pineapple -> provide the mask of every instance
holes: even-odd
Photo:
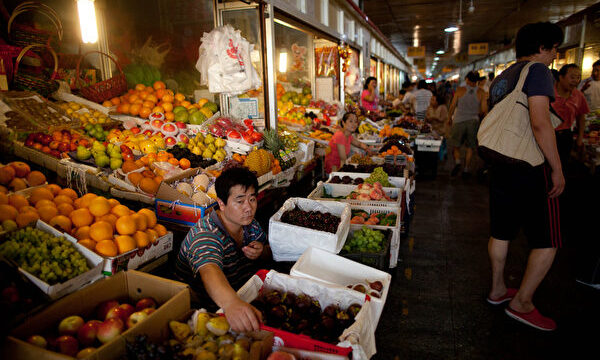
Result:
[[[264,147],[273,154],[277,157],[279,153],[279,150],[284,150],[284,146],[276,130],[271,129],[264,131]]]

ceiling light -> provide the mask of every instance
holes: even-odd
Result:
[[[441,55],[445,53],[445,51],[443,50],[439,50],[435,52],[437,53],[435,54]]]
[[[98,40],[98,35],[96,17],[95,11],[94,0],[77,0],[77,5],[80,23],[81,34],[81,38],[84,43],[96,43]]]
[[[459,28],[455,26],[450,26],[444,29],[444,31],[448,33],[450,33],[455,32],[459,30]]]
[[[473,0],[471,0],[470,5],[468,9],[469,14],[470,13],[473,13],[475,10],[475,8],[473,4]]]
[[[440,60],[440,58],[438,57],[434,57],[433,60],[436,61]]]

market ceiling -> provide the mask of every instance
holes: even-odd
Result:
[[[437,73],[445,65],[457,64],[454,56],[462,52],[466,53],[469,43],[488,42],[490,52],[510,44],[517,30],[526,23],[541,21],[550,21],[555,22],[565,18],[594,4],[594,0],[466,0],[363,0],[364,11],[367,15],[391,41],[394,46],[402,53],[406,53],[408,46],[426,46],[427,71],[431,71],[434,57],[441,56],[438,64],[432,72]],[[445,33],[445,28],[455,25],[460,29],[453,33]],[[440,50],[445,50],[445,55],[434,54]],[[470,56],[469,61],[475,59]]]

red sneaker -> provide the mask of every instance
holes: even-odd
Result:
[[[488,296],[486,300],[487,300],[487,302],[493,305],[498,305],[504,303],[513,299],[516,294],[518,290],[513,288],[507,288],[506,294],[496,299],[492,299]]]
[[[538,310],[534,308],[531,312],[525,313],[521,313],[511,309],[509,305],[505,310],[505,313],[510,317],[518,321],[537,329],[545,331],[554,331],[557,327],[555,321],[550,318],[544,316],[540,314]]]

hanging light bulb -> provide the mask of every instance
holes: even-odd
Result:
[[[82,41],[85,43],[96,43],[98,40],[98,34],[94,0],[77,0],[77,5],[79,17]]]
[[[468,11],[469,13],[473,13],[475,10],[475,8],[473,4],[473,0],[470,1],[470,7],[469,5]]]

